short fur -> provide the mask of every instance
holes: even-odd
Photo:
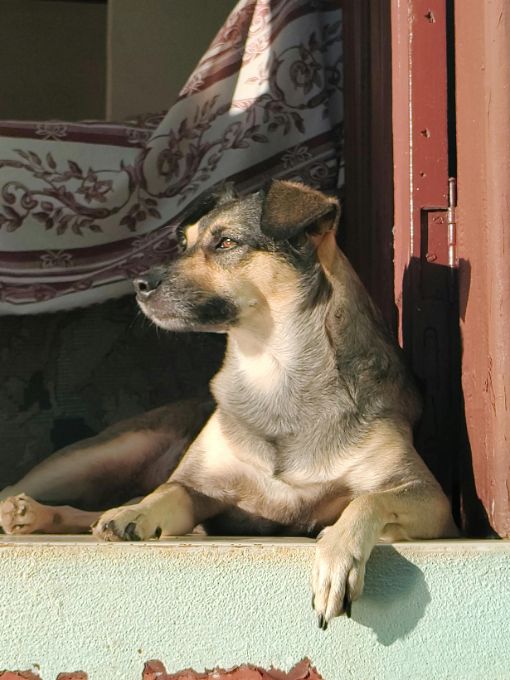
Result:
[[[336,200],[306,186],[276,180],[265,190],[242,199],[230,194],[207,204],[207,213],[183,229],[183,242],[189,242],[181,257],[135,281],[139,304],[147,316],[164,329],[227,332],[228,342],[223,366],[210,385],[217,407],[167,481],[136,503],[106,511],[96,522],[93,533],[107,540],[144,540],[164,534],[186,534],[202,523],[212,533],[293,534],[319,536],[313,576],[314,605],[323,628],[333,616],[350,611],[350,602],[361,595],[366,562],[377,539],[387,541],[457,535],[447,499],[412,445],[412,428],[419,414],[419,400],[403,362],[368,295],[334,239],[340,209]],[[132,437],[146,434],[133,448],[126,442],[127,455],[145,447],[147,460],[169,445],[168,438],[161,439],[158,428],[134,427]],[[31,500],[26,497],[5,501],[4,527],[15,533],[23,524],[15,503],[23,503],[26,517]]]

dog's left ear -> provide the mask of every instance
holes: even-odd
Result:
[[[288,181],[274,180],[262,193],[261,229],[264,234],[278,240],[286,240],[291,239],[306,231],[311,235],[321,236],[327,232],[337,228],[340,212],[340,207],[337,200],[305,185]]]

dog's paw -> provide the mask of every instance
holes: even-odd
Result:
[[[339,534],[335,527],[328,527],[318,539],[312,577],[313,599],[313,605],[318,617],[319,627],[325,630],[330,620],[336,616],[345,614],[350,618],[352,602],[360,596],[363,590],[366,560],[361,551],[356,549],[355,545]]]
[[[42,505],[24,494],[9,497],[0,503],[0,525],[6,534],[29,534],[44,531],[48,531],[51,527],[54,513],[51,507]]]
[[[93,534],[107,541],[136,541],[147,540],[153,538],[158,538],[161,534],[161,528],[151,520],[150,516],[145,509],[141,508],[137,505],[133,505],[113,509],[106,511],[92,528]]]

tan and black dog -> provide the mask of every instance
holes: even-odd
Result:
[[[447,499],[412,445],[412,427],[419,414],[419,401],[396,347],[385,330],[370,298],[334,240],[340,207],[336,200],[298,183],[275,181],[267,189],[240,199],[227,191],[206,214],[183,230],[185,248],[181,257],[135,281],[138,302],[146,315],[164,329],[227,332],[228,342],[223,366],[210,385],[217,405],[211,415],[209,405],[179,404],[115,427],[96,438],[55,455],[3,494],[2,523],[7,533],[84,530],[94,521],[94,534],[107,540],[139,540],[190,533],[200,523],[211,534],[276,534],[318,536],[313,578],[314,605],[322,628],[333,617],[347,611],[362,591],[366,563],[375,542],[453,536],[457,534]],[[19,492],[56,503],[66,499],[97,510],[142,494],[143,499],[99,513],[39,505]]]

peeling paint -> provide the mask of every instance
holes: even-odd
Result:
[[[148,661],[145,665],[142,680],[323,680],[308,659],[304,659],[287,673],[272,668],[268,670],[253,666],[244,664],[228,670],[218,669],[199,673],[189,669],[172,674],[168,674],[163,664],[159,661]]]
[[[188,669],[169,674],[161,661],[153,660],[145,662],[141,680],[323,680],[309,660],[305,658],[286,673],[273,668],[266,670],[247,663],[227,670],[219,668],[203,672],[198,672]],[[30,671],[0,671],[0,680],[42,680],[39,676]],[[81,670],[69,673],[59,673],[56,680],[88,680],[88,675]]]

